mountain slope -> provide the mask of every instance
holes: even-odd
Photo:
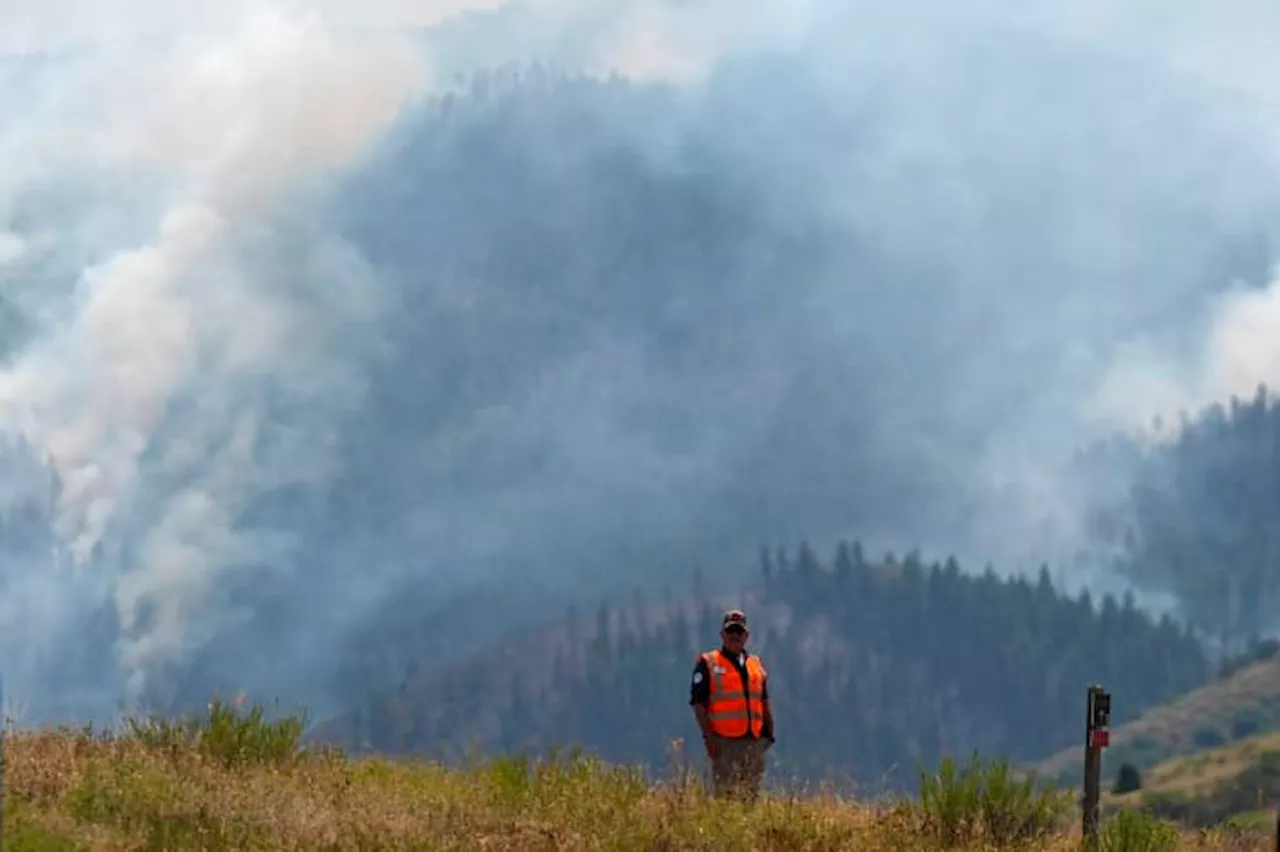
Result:
[[[609,759],[661,766],[671,739],[693,734],[686,689],[695,653],[715,643],[719,616],[725,605],[744,605],[753,624],[752,644],[772,670],[770,689],[779,726],[774,772],[783,776],[846,778],[863,785],[912,786],[918,761],[931,765],[942,753],[975,750],[1027,760],[1072,742],[1078,734],[1078,685],[1099,677],[1130,683],[1129,699],[1118,706],[1118,722],[1204,682],[1209,666],[1199,643],[1168,620],[1155,621],[1126,602],[1061,596],[1043,571],[1038,582],[963,574],[954,559],[926,567],[914,554],[900,562],[868,563],[857,545],[842,545],[828,568],[803,546],[793,564],[772,557],[763,564],[765,582],[736,596],[636,609],[600,609],[593,630],[585,618],[565,621],[439,673],[413,663],[398,691],[372,696],[361,711],[328,723],[316,735],[379,751],[408,751],[459,758],[469,745],[505,750],[579,744]]]
[[[1115,768],[1126,762],[1143,771],[1173,757],[1191,755],[1222,743],[1258,732],[1280,728],[1280,657],[1251,664],[1221,680],[1206,684],[1167,704],[1156,707],[1112,731],[1112,747],[1106,754],[1107,767]],[[1038,764],[1037,773],[1068,783],[1078,782],[1082,769],[1081,746],[1073,744]],[[1111,684],[1117,708],[1123,707],[1124,684]]]
[[[1143,774],[1141,790],[1104,796],[1103,805],[1108,812],[1123,808],[1141,808],[1192,827],[1205,827],[1222,823],[1253,824],[1262,816],[1269,822],[1274,818],[1270,812],[1280,801],[1280,733],[1272,732],[1251,737],[1163,762]]]

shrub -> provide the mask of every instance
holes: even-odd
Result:
[[[975,752],[966,766],[960,768],[952,758],[945,758],[934,775],[920,771],[920,809],[926,831],[945,847],[967,844],[980,838],[999,845],[1037,838],[1053,830],[1071,805],[1070,794],[1061,793],[1051,786],[1037,790],[1035,776],[1017,778],[1006,760],[984,765]]]
[[[1196,730],[1193,734],[1193,742],[1198,748],[1205,749],[1212,748],[1223,744],[1225,739],[1220,731],[1212,727],[1203,727]]]
[[[1135,766],[1129,763],[1123,763],[1119,769],[1112,790],[1113,794],[1120,795],[1140,790],[1142,785],[1141,774]]]
[[[1232,716],[1230,732],[1233,739],[1243,739],[1257,733],[1262,729],[1264,722],[1263,714],[1258,707],[1246,707],[1238,710]]]
[[[190,749],[227,767],[249,763],[286,763],[302,758],[301,738],[306,726],[304,713],[291,714],[272,721],[267,720],[264,709],[256,704],[246,712],[242,712],[240,701],[229,703],[216,699],[208,705],[206,713],[174,721],[158,717],[141,720],[134,717],[126,718],[125,723],[129,733],[149,748],[166,751],[174,758]]]

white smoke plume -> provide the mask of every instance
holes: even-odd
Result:
[[[1222,298],[1209,333],[1207,347],[1208,373],[1205,383],[1209,391],[1202,396],[1219,400],[1231,395],[1247,398],[1262,384],[1268,384],[1272,390],[1280,391],[1280,328],[1280,277],[1274,277],[1264,289],[1234,290]]]
[[[233,616],[225,595],[247,572],[283,570],[290,542],[237,526],[253,498],[288,486],[322,486],[338,463],[332,430],[339,415],[362,404],[362,362],[376,353],[384,293],[356,251],[318,223],[287,216],[380,138],[402,109],[433,88],[433,71],[419,33],[458,14],[496,8],[492,2],[163,3],[141,0],[88,3],[5,3],[0,57],[23,65],[7,85],[11,119],[0,135],[6,157],[0,179],[0,232],[0,273],[5,295],[33,324],[31,340],[0,372],[0,425],[27,438],[58,472],[62,485],[57,513],[63,539],[44,563],[14,569],[0,626],[12,692],[21,693],[44,660],[35,651],[98,595],[109,595],[124,638],[117,657],[131,698],[140,694],[146,673],[182,660]],[[685,77],[700,70],[693,51],[670,50],[666,40],[684,21],[641,4],[624,21],[605,16],[584,60],[644,77]],[[23,223],[21,209],[77,180],[91,189],[54,217]],[[544,21],[583,15],[583,4],[551,2],[536,7]],[[735,19],[720,7],[700,16],[699,40]],[[58,273],[52,282],[31,271],[51,258]]]
[[[360,354],[377,335],[378,291],[356,252],[316,227],[292,236],[278,215],[282,202],[296,203],[325,174],[359,156],[430,79],[419,55],[404,37],[366,41],[334,35],[322,17],[262,10],[221,27],[148,45],[132,41],[91,45],[87,56],[71,55],[44,91],[46,110],[15,130],[19,155],[5,173],[0,211],[33,192],[55,172],[110,176],[118,214],[140,223],[133,240],[85,245],[92,261],[79,272],[74,288],[50,304],[50,294],[11,289],[11,298],[57,312],[31,345],[0,372],[0,423],[32,440],[60,474],[64,485],[58,510],[74,564],[83,564],[113,529],[134,534],[138,550],[118,563],[112,591],[125,642],[119,658],[136,694],[143,673],[180,656],[214,629],[224,613],[215,598],[237,570],[271,564],[234,524],[249,500],[271,488],[323,482],[335,462],[325,413],[361,405]],[[73,212],[64,232],[44,235],[54,252],[83,237]],[[41,629],[33,624],[0,624],[6,645]],[[11,263],[20,260],[29,235],[17,233],[3,241]],[[191,398],[186,412],[173,411],[184,395]],[[144,473],[144,453],[155,457]]]
[[[1233,285],[1205,307],[1205,319],[1197,336],[1181,346],[1156,340],[1136,340],[1123,350],[1103,382],[1091,411],[1094,416],[1121,427],[1146,431],[1158,417],[1161,427],[1158,434],[1167,439],[1178,435],[1180,418],[1233,397],[1250,400],[1262,385],[1272,393],[1280,392],[1280,279],[1274,276],[1262,286]]]

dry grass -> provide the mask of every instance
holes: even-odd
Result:
[[[1225,781],[1238,777],[1266,751],[1280,751],[1280,733],[1273,732],[1244,739],[1226,745],[1166,761],[1142,774],[1142,790],[1110,798],[1118,802],[1136,801],[1142,793],[1165,792],[1200,795]]]
[[[196,726],[140,726],[121,736],[72,731],[14,734],[7,739],[6,850],[345,850],[349,849],[654,850],[938,850],[939,821],[954,804],[963,830],[959,849],[1003,849],[982,836],[992,798],[967,800],[970,790],[940,791],[949,804],[902,802],[875,806],[824,798],[767,798],[754,807],[709,800],[688,772],[673,772],[678,781],[649,786],[634,772],[576,757],[534,765],[506,757],[465,769],[373,759],[349,760],[338,754],[297,752],[296,727],[237,717],[232,710],[214,708],[213,719]],[[1263,838],[1183,833],[1175,848],[1215,850],[1269,849]],[[1078,830],[1069,816],[1065,823],[1023,841],[1020,848],[1056,851],[1079,848]],[[1141,835],[1153,837],[1151,825],[1134,824]],[[1161,849],[1160,845],[1121,848]]]
[[[1144,772],[1140,789],[1120,795],[1103,794],[1103,810],[1118,808],[1142,809],[1191,825],[1206,825],[1227,822],[1241,826],[1252,826],[1268,832],[1275,832],[1276,808],[1280,803],[1280,732],[1251,737],[1192,755],[1168,760]]]

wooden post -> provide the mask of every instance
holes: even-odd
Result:
[[[1086,848],[1095,848],[1099,825],[1099,806],[1101,787],[1102,750],[1109,744],[1110,695],[1098,684],[1091,684],[1087,690],[1083,796],[1082,801],[1082,826]]]
[[[1085,751],[1082,825],[1084,837],[1088,843],[1096,842],[1099,820],[1100,778],[1100,751],[1087,745]]]

